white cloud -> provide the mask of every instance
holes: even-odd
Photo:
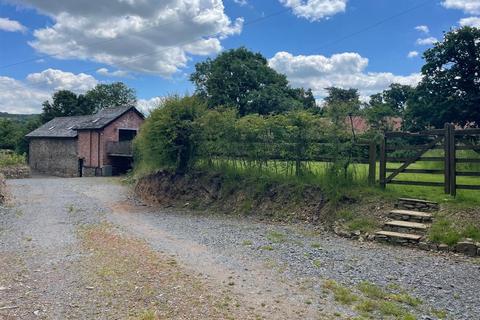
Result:
[[[311,88],[314,92],[315,98],[324,98],[326,94],[325,88],[333,86],[344,88],[358,88],[362,97],[366,97],[370,95],[381,91],[388,87],[391,83],[398,83],[411,85],[415,85],[421,80],[421,75],[416,73],[406,76],[401,76],[386,72],[365,72],[368,65],[368,59],[361,56],[357,53],[347,53],[335,54],[330,57],[326,57],[321,55],[301,55],[295,56],[287,52],[277,52],[269,61],[269,65],[279,72],[286,74],[292,86],[296,87]]]
[[[122,70],[110,71],[106,68],[99,68],[96,72],[101,75],[103,76],[110,77],[126,77],[129,75],[128,72]]]
[[[456,9],[464,11],[465,13],[472,14],[480,14],[480,1],[478,0],[446,0],[442,2],[442,4],[445,8],[452,9]]]
[[[139,99],[137,102],[137,108],[145,114],[148,114],[154,109],[161,106],[165,100],[165,98],[163,97],[152,97],[154,98],[146,99]]]
[[[43,101],[50,99],[53,92],[62,89],[67,89],[78,93],[82,93],[93,87],[98,83],[96,79],[89,75],[81,73],[75,74],[54,69],[48,69],[41,72],[29,74],[24,81],[17,80],[6,76],[0,76],[0,111],[14,113],[37,113],[41,112],[41,105]]]
[[[51,54],[60,59],[78,59],[95,61],[127,71],[156,74],[168,77],[185,67],[189,59],[189,55],[204,55],[218,53],[222,48],[220,41],[225,38],[240,33],[243,25],[243,19],[239,18],[233,21],[225,14],[222,0],[120,0],[116,1],[98,0],[67,1],[17,0],[8,0],[35,8],[51,17],[54,22],[52,26],[34,30],[34,40],[29,44],[41,53]]]
[[[414,58],[418,56],[419,56],[419,52],[415,51],[410,51],[407,56],[409,58]]]
[[[439,41],[438,40],[438,39],[434,37],[430,37],[426,38],[421,38],[417,39],[416,44],[419,45],[431,45]]]
[[[247,0],[233,0],[234,2],[235,3],[241,6],[245,6],[249,3],[248,2]]]
[[[29,83],[37,87],[52,90],[70,90],[78,93],[82,93],[94,87],[98,82],[93,76],[82,73],[76,74],[69,72],[65,72],[61,70],[49,68],[39,73],[35,73],[29,74],[26,78]]]
[[[468,17],[460,20],[459,23],[462,26],[468,26],[480,28],[480,17]]]
[[[286,7],[292,8],[293,13],[297,16],[308,19],[310,21],[317,21],[326,18],[330,17],[338,13],[345,12],[346,8],[347,0],[280,0],[281,3]]]
[[[423,25],[418,25],[420,26],[416,26],[415,29],[416,30],[423,33],[428,34],[430,31],[428,27],[429,26]]]
[[[8,18],[4,18],[0,17],[0,30],[10,32],[20,32],[25,33],[27,30],[27,28],[17,21],[13,20],[11,20]]]

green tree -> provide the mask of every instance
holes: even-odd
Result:
[[[315,102],[311,90],[294,89],[289,86],[286,76],[277,72],[268,66],[267,59],[259,53],[254,53],[242,47],[221,53],[217,58],[204,61],[196,64],[194,73],[190,76],[190,80],[196,85],[196,95],[206,100],[209,109],[224,105],[236,108],[241,116],[253,113],[263,114],[278,113],[300,108],[315,108]]]
[[[80,99],[80,104],[86,104],[95,112],[108,107],[113,107],[125,105],[132,105],[136,104],[137,99],[136,94],[134,89],[130,88],[121,82],[117,82],[110,84],[99,84],[85,94],[85,97]]]
[[[358,89],[345,89],[334,87],[330,87],[326,89],[328,93],[327,97],[324,99],[325,105],[324,107],[327,115],[338,117],[339,116],[345,116],[359,113],[360,108],[361,104]]]
[[[41,119],[43,123],[47,122],[56,117],[69,116],[81,115],[90,114],[92,110],[86,105],[79,105],[78,100],[78,96],[74,93],[68,90],[59,90],[53,94],[52,98],[52,102],[46,100],[42,105],[42,110]]]
[[[446,33],[442,41],[435,44],[433,48],[427,50],[424,54],[425,64],[422,69],[423,77],[414,94],[409,100],[406,115],[408,129],[420,129],[431,126],[439,128],[443,127],[444,123],[449,122],[461,125],[465,125],[473,122],[478,126],[480,122],[480,28],[464,27]]]

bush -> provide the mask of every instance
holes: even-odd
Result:
[[[16,153],[9,151],[1,151],[0,149],[0,168],[3,167],[19,165],[25,165],[26,163],[26,159],[25,155],[16,154]]]
[[[197,148],[199,144],[199,129],[196,121],[205,110],[205,106],[201,101],[194,97],[186,97],[172,96],[166,100],[160,108],[154,110],[146,120],[141,130],[134,142],[137,170],[142,171],[153,171],[161,169],[173,169],[178,173],[184,173],[194,164],[197,157]]]

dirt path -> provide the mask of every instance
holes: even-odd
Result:
[[[300,225],[275,225],[249,219],[151,208],[132,201],[128,188],[120,184],[118,179],[89,178],[77,179],[42,179],[12,180],[8,182],[15,199],[13,207],[0,209],[0,268],[8,271],[0,276],[0,319],[63,319],[66,315],[74,319],[123,318],[155,319],[155,314],[160,318],[192,319],[215,318],[257,319],[348,319],[360,315],[389,319],[434,319],[438,318],[475,319],[480,313],[480,266],[477,261],[458,257],[448,257],[407,249],[352,242]]]

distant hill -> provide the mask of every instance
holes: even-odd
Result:
[[[37,114],[12,114],[5,112],[0,112],[0,118],[4,118],[19,121],[27,121],[39,115]]]

